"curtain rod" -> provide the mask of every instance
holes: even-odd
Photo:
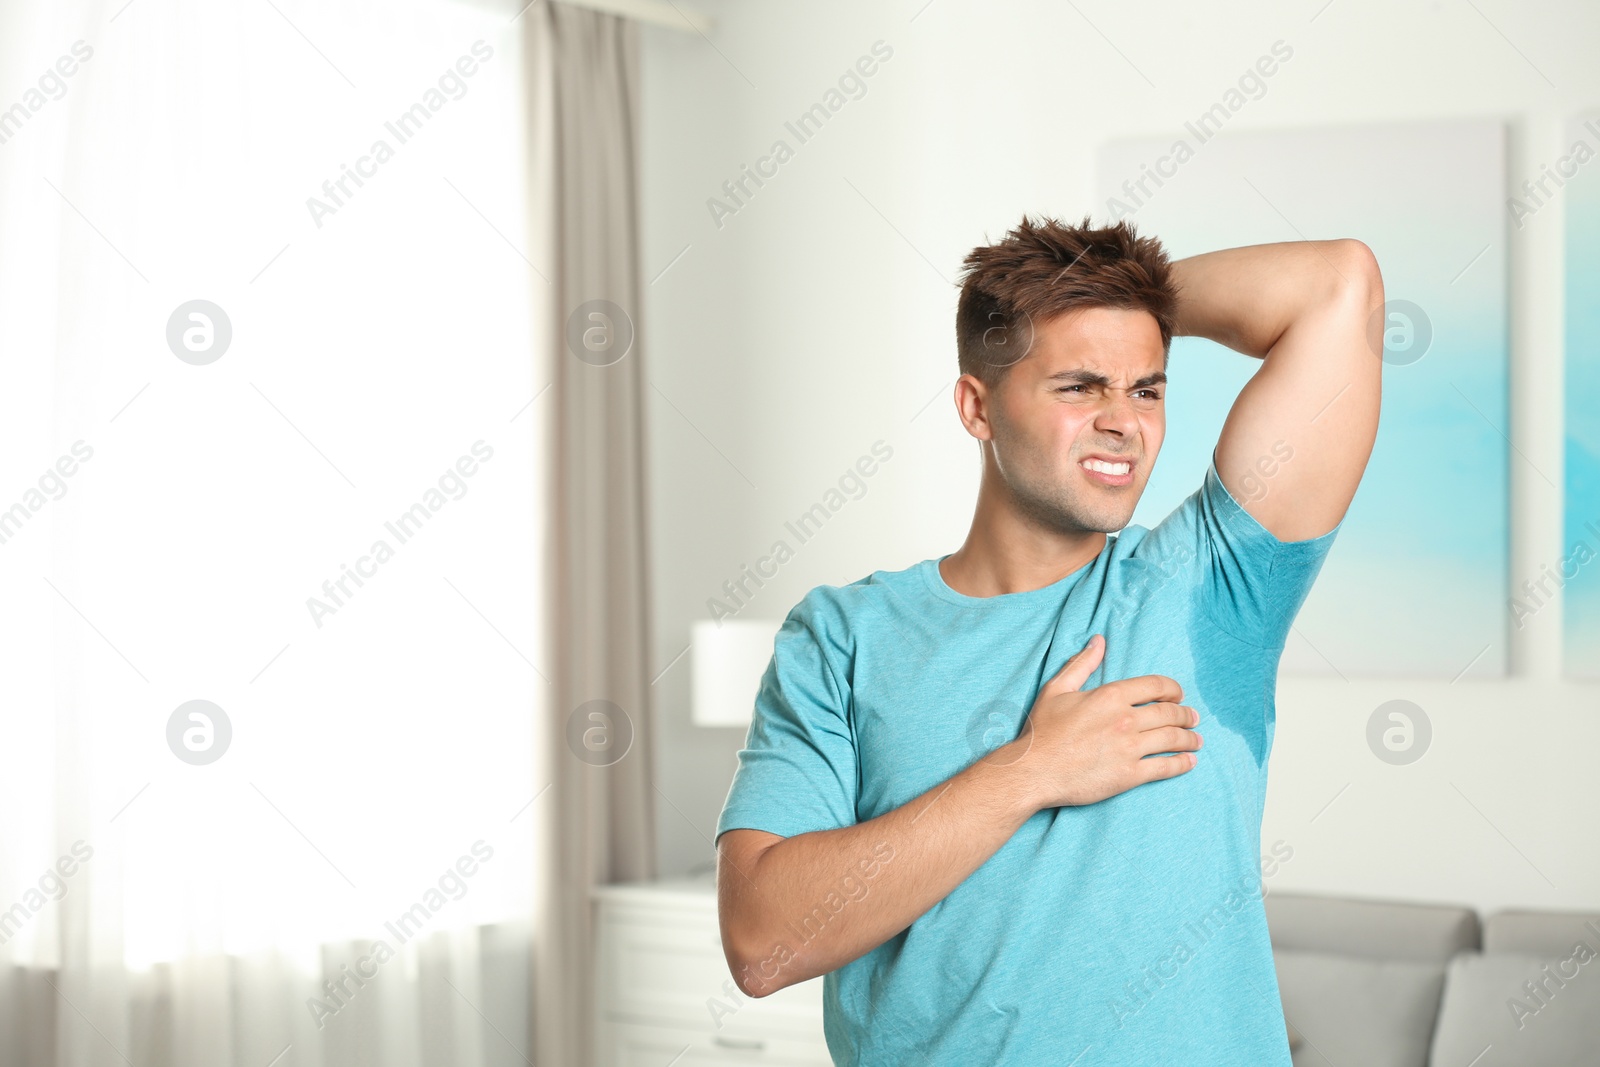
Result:
[[[714,19],[697,11],[685,9],[675,3],[664,2],[660,0],[561,0],[563,2],[620,16],[636,21],[689,32],[709,33],[714,27]]]

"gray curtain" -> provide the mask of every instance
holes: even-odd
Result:
[[[636,337],[641,295],[638,242],[637,149],[639,78],[637,27],[623,18],[545,0],[527,11],[534,115],[553,118],[553,147],[548,171],[552,189],[554,374],[552,387],[551,512],[548,587],[552,594],[551,708],[546,736],[551,785],[538,804],[546,843],[534,948],[533,1060],[543,1067],[578,1067],[592,1062],[593,978],[592,886],[599,883],[655,877],[649,653],[650,604],[647,591],[643,399],[646,382]]]

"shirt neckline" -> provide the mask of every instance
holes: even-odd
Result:
[[[964,594],[951,588],[942,577],[939,568],[940,563],[952,553],[923,561],[921,567],[925,583],[930,591],[940,598],[953,603],[969,606],[980,605],[1028,605],[1064,595],[1094,563],[1093,558],[1076,570],[1048,585],[1036,589],[981,597]]]

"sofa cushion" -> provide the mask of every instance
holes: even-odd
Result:
[[[1445,973],[1443,965],[1400,960],[1375,960],[1322,952],[1274,949],[1274,956],[1286,1021],[1305,1039],[1292,1058],[1296,1067],[1346,1067],[1357,1063],[1365,1067],[1425,1067]]]
[[[1564,953],[1545,955],[1530,953],[1463,953],[1452,960],[1432,1046],[1433,1064],[1472,1064],[1476,1067],[1563,1067],[1600,1062],[1600,957],[1588,948],[1574,954],[1570,946]]]
[[[1490,916],[1484,924],[1484,952],[1522,952],[1564,958],[1570,955],[1575,944],[1581,941],[1600,952],[1600,914],[1544,911],[1503,911]]]
[[[1441,971],[1455,953],[1480,947],[1480,926],[1476,912],[1465,907],[1335,898],[1275,891],[1265,896],[1264,905],[1273,947],[1303,951],[1316,951],[1381,960],[1404,960],[1436,963]]]

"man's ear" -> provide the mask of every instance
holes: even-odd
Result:
[[[993,438],[992,407],[994,400],[992,391],[973,375],[962,375],[956,382],[954,398],[964,427],[979,443]],[[988,433],[989,437],[983,437],[967,424],[970,412],[972,418],[981,422],[980,432]]]

